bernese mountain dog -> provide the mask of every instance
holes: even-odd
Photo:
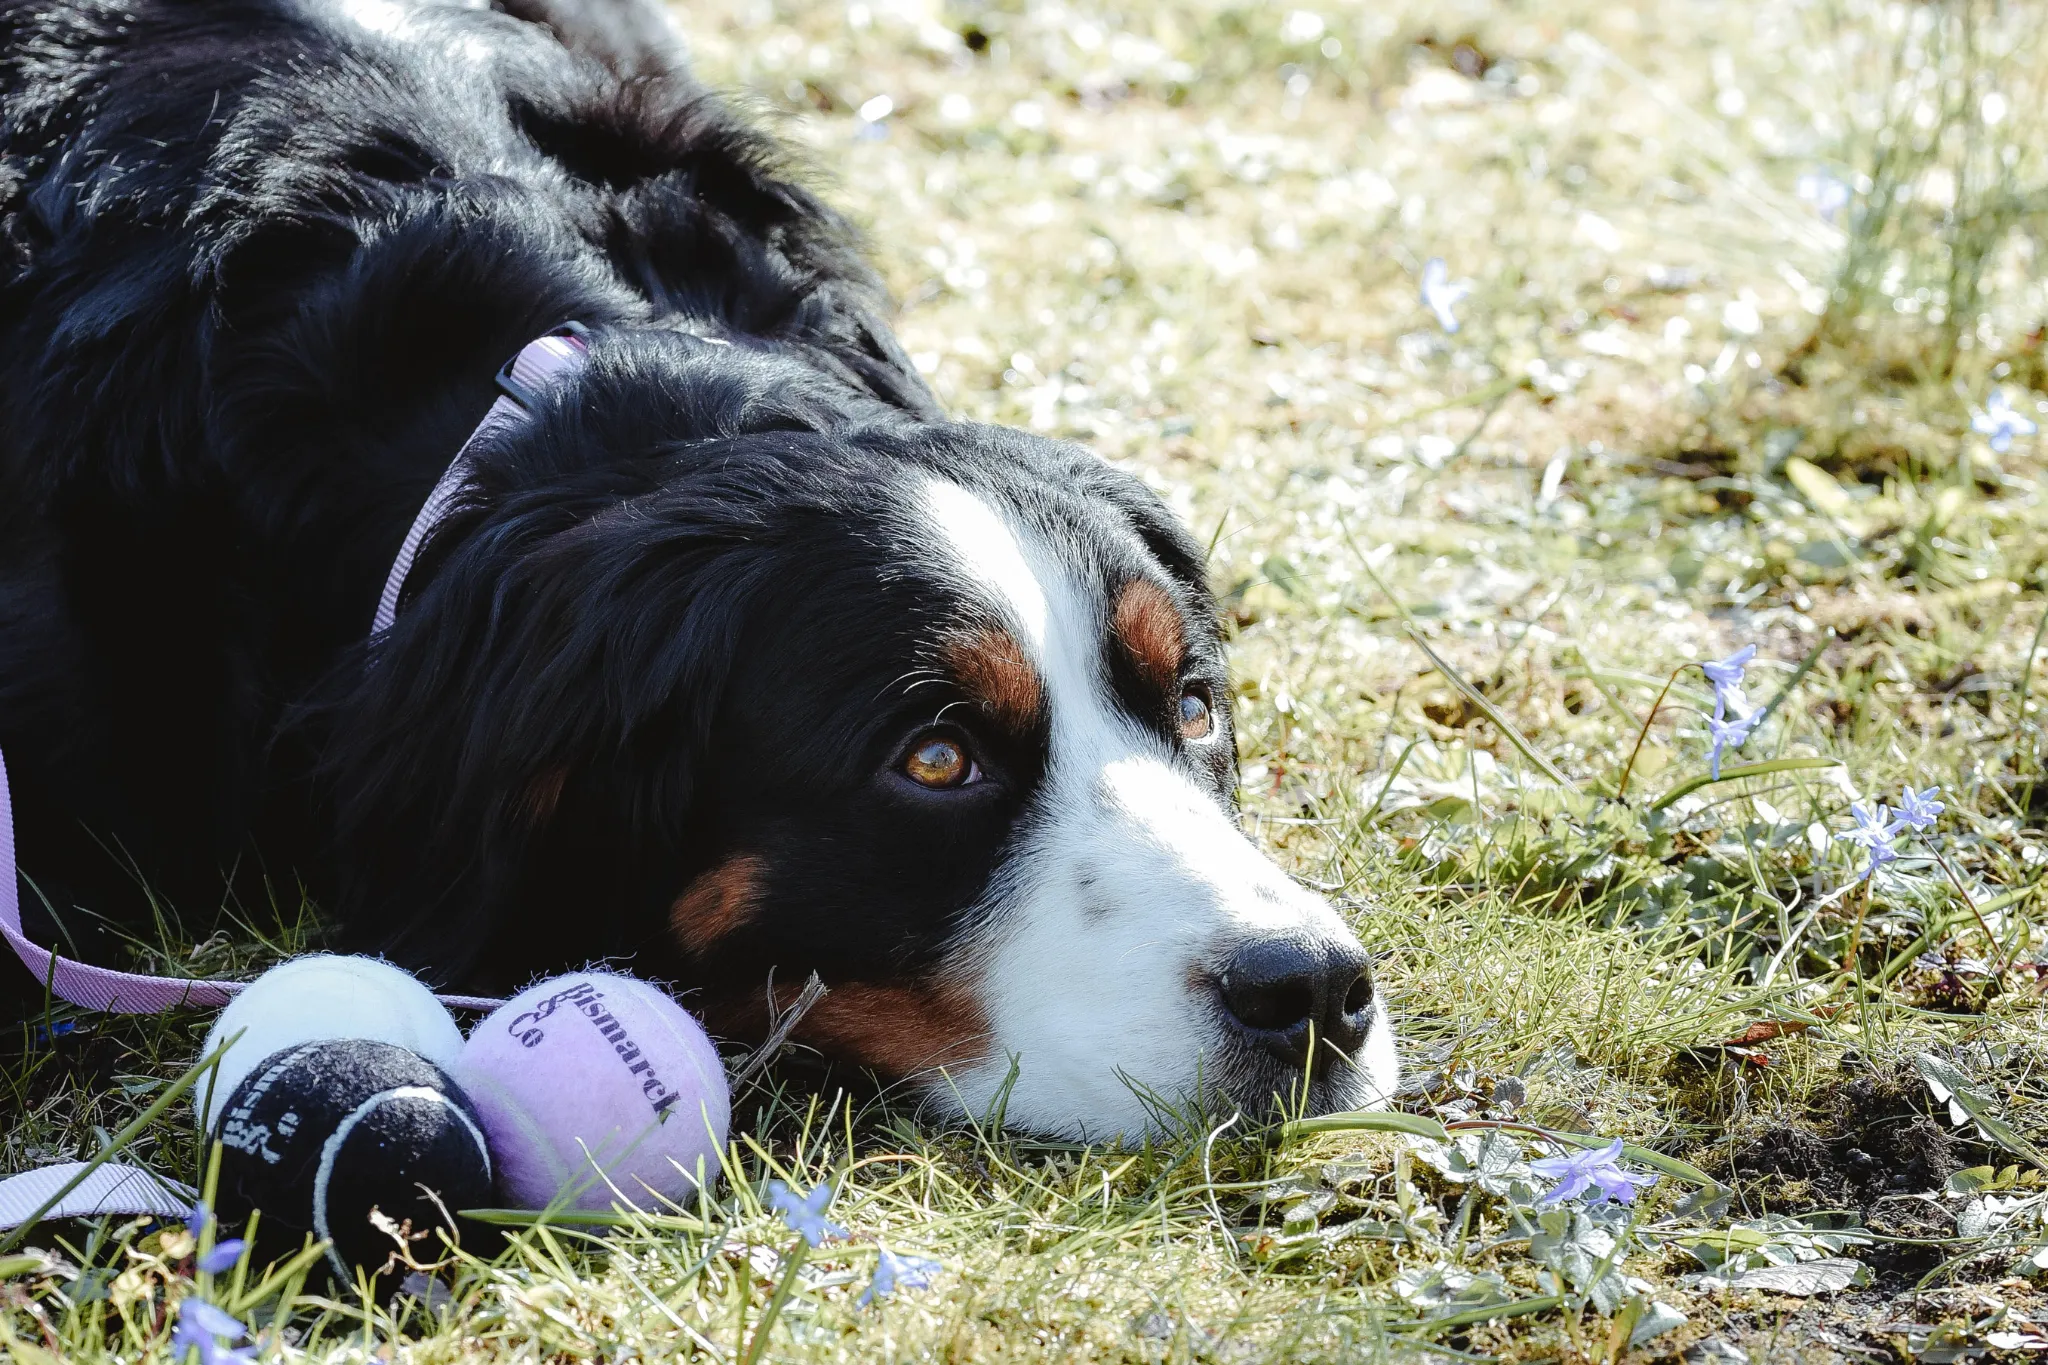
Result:
[[[846,223],[802,186],[779,148],[693,80],[665,12],[643,0],[0,0],[0,747],[12,771],[31,924],[63,951],[104,955],[111,921],[260,895],[324,905],[346,940],[461,988],[491,991],[602,956],[675,984],[721,1036],[756,1037],[813,972],[830,988],[795,1032],[824,1055],[901,1079],[943,1111],[1000,1111],[1014,1128],[1087,1139],[1142,1132],[1188,1097],[1325,1111],[1379,1103],[1394,1085],[1394,1043],[1364,950],[1329,904],[1286,877],[1239,831],[1227,672],[1201,547],[1139,481],[1073,444],[948,420],[888,330],[887,301]],[[518,394],[520,420],[482,424],[506,360],[565,321],[580,324],[574,373]],[[393,623],[370,630],[395,558],[459,451],[450,497],[405,572]]]

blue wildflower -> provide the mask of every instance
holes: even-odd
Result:
[[[1714,687],[1714,711],[1708,723],[1711,744],[1709,760],[1711,778],[1718,781],[1723,751],[1728,748],[1738,748],[1746,741],[1761,719],[1761,713],[1742,714],[1750,709],[1741,687],[1747,665],[1757,652],[1757,647],[1751,643],[1722,660],[1702,662],[1699,666]]]
[[[197,1260],[197,1269],[203,1273],[218,1274],[230,1270],[237,1264],[246,1248],[244,1239],[229,1239],[218,1244]],[[195,1240],[201,1240],[214,1222],[214,1215],[203,1199],[195,1201],[185,1214],[185,1225]]]
[[[1847,183],[1824,171],[1814,171],[1800,175],[1795,182],[1795,191],[1799,198],[1808,203],[1827,221],[1833,223],[1851,200],[1852,190]]]
[[[1740,714],[1748,709],[1746,698],[1741,690],[1746,666],[1757,654],[1757,647],[1751,643],[1723,660],[1703,662],[1700,666],[1714,688],[1717,712],[1727,710]]]
[[[830,1183],[821,1183],[806,1194],[798,1194],[780,1180],[771,1180],[767,1186],[769,1207],[782,1214],[787,1225],[801,1236],[808,1245],[814,1248],[828,1238],[842,1238],[848,1235],[846,1229],[827,1220],[823,1215],[834,1195]]]
[[[1892,843],[1899,832],[1906,827],[1907,821],[1891,819],[1888,807],[1880,802],[1872,809],[1861,803],[1852,804],[1851,811],[1857,827],[1837,835],[1838,839],[1856,844],[1867,851],[1871,860],[1864,876],[1872,876],[1880,866],[1897,859],[1898,855]]]
[[[2035,434],[2038,429],[2037,423],[2013,409],[2003,388],[1993,391],[1982,410],[1973,412],[1971,425],[1973,430],[1985,436],[1993,451],[2003,453],[2009,449],[2015,436]]]
[[[242,1341],[248,1334],[248,1327],[221,1309],[198,1298],[188,1298],[180,1302],[178,1320],[173,1330],[171,1343],[173,1358],[182,1362],[187,1352],[197,1351],[200,1365],[247,1365],[254,1360],[254,1347],[231,1349],[222,1346],[216,1338],[224,1338],[231,1342]]]
[[[200,1272],[210,1274],[221,1274],[233,1269],[240,1260],[247,1246],[245,1239],[235,1238],[218,1243],[208,1252],[198,1258],[197,1268]]]
[[[1933,799],[1941,792],[1939,786],[1932,786],[1917,793],[1908,785],[1902,792],[1902,797],[1896,812],[1901,828],[1908,827],[1918,830],[1925,830],[1932,827],[1945,808],[1944,803]]]
[[[1421,302],[1432,311],[1445,333],[1456,333],[1461,325],[1453,310],[1455,305],[1470,294],[1471,286],[1465,283],[1449,281],[1447,265],[1441,257],[1433,257],[1425,265],[1422,277]]]
[[[897,1255],[883,1246],[873,1280],[856,1301],[856,1306],[863,1307],[878,1299],[889,1296],[896,1288],[917,1289],[928,1287],[934,1276],[944,1268],[941,1262],[913,1255]]]
[[[1710,777],[1719,780],[1723,750],[1730,747],[1740,748],[1761,719],[1760,713],[1732,720],[1724,720],[1721,709],[1717,708],[1715,715],[1707,720],[1711,745],[1709,754]]]
[[[1589,1203],[1598,1204],[1611,1200],[1624,1204],[1633,1203],[1638,1189],[1655,1184],[1656,1177],[1630,1175],[1618,1165],[1624,1146],[1623,1141],[1617,1137],[1605,1148],[1571,1152],[1561,1156],[1532,1161],[1529,1168],[1537,1176],[1559,1182],[1540,1199],[1543,1204],[1555,1204],[1574,1199],[1591,1187],[1599,1192]]]

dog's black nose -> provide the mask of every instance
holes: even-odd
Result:
[[[1315,1053],[1310,1074],[1320,1076],[1338,1056],[1349,1057],[1364,1043],[1371,1023],[1374,989],[1367,956],[1357,945],[1318,939],[1284,937],[1255,940],[1239,948],[1231,957],[1217,982],[1225,1008],[1250,1039],[1272,1054],[1297,1067],[1307,1063],[1312,1034]]]

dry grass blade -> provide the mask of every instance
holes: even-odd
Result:
[[[760,1075],[787,1045],[796,1028],[808,1012],[830,992],[820,977],[814,971],[788,1006],[778,1010],[775,1006],[772,971],[767,984],[771,1023],[762,1043],[749,1053],[729,1075],[733,1091],[740,1091]]]
[[[1563,787],[1575,788],[1575,784],[1535,748],[1513,723],[1487,698],[1467,681],[1429,645],[1420,632],[1411,627],[1408,634],[1429,659],[1433,667],[1487,718],[1493,723],[1514,748],[1554,782]]]

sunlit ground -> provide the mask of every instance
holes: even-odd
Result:
[[[2048,1349],[2043,1081],[2039,690],[2048,514],[2041,493],[2048,154],[2041,10],[1965,3],[1561,3],[1543,5],[693,6],[682,14],[703,74],[779,127],[870,237],[916,363],[955,412],[1078,439],[1143,474],[1212,544],[1212,573],[1231,618],[1247,815],[1290,868],[1351,906],[1403,1018],[1407,1114],[1466,1127],[1443,1142],[1391,1133],[1192,1134],[1143,1153],[1048,1149],[817,1101],[771,1084],[738,1097],[746,1132],[727,1193],[686,1217],[613,1234],[531,1233],[500,1263],[463,1272],[448,1310],[398,1324],[300,1301],[264,1356],[736,1360],[754,1340],[794,1237],[755,1203],[763,1178],[839,1182],[834,1214],[854,1235],[813,1252],[762,1346],[770,1359],[1254,1360],[1473,1355],[1539,1359],[1960,1359]],[[146,1358],[180,1279],[137,1237],[127,1298],[82,1302],[61,1265],[13,1271],[0,1343],[23,1359]],[[32,1117],[0,1140],[9,1168],[85,1151],[145,1101],[33,1048],[12,1051]],[[1638,1143],[1617,1170],[1661,1177],[1631,1208],[1540,1201],[1557,1179],[1525,1164],[1565,1150],[1531,1128]],[[201,1020],[94,1026],[115,1070],[154,1085],[190,1060]],[[1908,783],[1947,809],[1879,846],[1900,855],[1865,883],[1850,805],[1898,801]],[[1758,648],[1723,723],[1765,716],[1709,777],[1709,681],[1688,663]],[[943,1263],[932,1284],[859,1308],[882,1242]],[[191,1143],[168,1123],[144,1148],[186,1161]]]

